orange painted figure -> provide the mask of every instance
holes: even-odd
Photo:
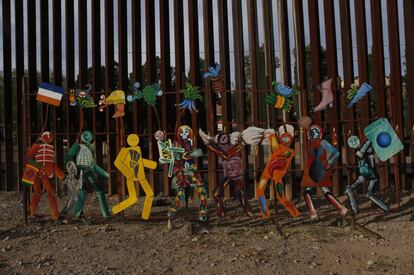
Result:
[[[59,216],[56,199],[54,194],[55,192],[53,187],[49,179],[55,176],[62,181],[64,178],[64,174],[55,162],[55,155],[54,146],[50,144],[53,142],[53,137],[50,132],[46,131],[41,134],[40,140],[40,144],[38,143],[33,144],[28,153],[27,156],[28,159],[33,159],[40,164],[40,168],[36,178],[33,185],[34,191],[34,195],[31,200],[30,207],[30,215],[33,216],[35,215],[36,209],[41,197],[42,192],[41,181],[48,194],[49,208],[50,208],[51,216],[53,220],[57,220]]]
[[[290,200],[283,194],[283,178],[287,172],[295,155],[295,151],[290,148],[289,146],[292,141],[293,137],[287,130],[278,137],[277,137],[275,133],[270,134],[268,138],[269,140],[269,145],[271,149],[271,156],[262,174],[259,182],[256,187],[256,195],[259,200],[259,208],[262,214],[263,218],[267,219],[270,218],[270,211],[267,205],[265,194],[266,187],[270,179],[276,184],[276,197],[280,204],[284,206],[293,217],[298,217],[300,213]]]

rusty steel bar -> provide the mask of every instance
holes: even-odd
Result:
[[[4,82],[3,86],[4,92],[3,96],[4,100],[4,107],[3,112],[4,122],[5,154],[5,181],[4,188],[7,192],[15,189],[15,174],[13,142],[13,124],[12,93],[12,52],[11,44],[12,40],[11,27],[11,10],[10,1],[3,1],[2,9],[3,29],[2,28],[3,36],[3,76]]]
[[[220,56],[219,61],[221,65],[221,73],[222,81],[224,85],[225,89],[230,89],[230,58],[229,41],[228,18],[228,10],[227,1],[219,0],[217,4],[218,5],[219,29],[219,48]],[[233,110],[231,99],[232,95],[229,93],[221,92],[221,121],[227,121],[231,120],[232,108]],[[228,133],[232,132],[232,124],[224,125],[223,123],[223,131]],[[224,196],[229,198],[230,194],[230,186],[227,186],[224,191]],[[213,31],[211,27],[211,34],[213,34]],[[214,105],[216,101],[213,99]],[[213,113],[217,111],[216,108]],[[211,121],[216,121],[217,117],[216,119]],[[214,60],[214,54],[213,57]]]
[[[353,59],[352,38],[352,34],[350,12],[350,5],[348,0],[340,0],[340,9],[341,39],[343,67],[343,74],[344,72],[343,81],[344,87],[350,87],[354,80]],[[343,143],[346,147],[346,161],[345,167],[355,163],[355,152],[347,146],[347,140],[349,133],[354,135],[355,128],[354,123],[350,122],[345,122],[343,125],[342,145]],[[340,119],[348,118],[352,120],[354,119],[354,110],[346,108],[347,104],[347,98],[346,93],[342,93],[341,96],[341,106],[340,104],[341,115]],[[347,177],[347,183],[351,184],[356,175],[350,169],[346,171]]]
[[[252,0],[248,0],[247,5],[248,20],[249,40],[249,58],[250,66],[251,88],[253,90],[259,89],[258,62],[258,41],[257,18],[257,10],[256,1]],[[259,148],[259,154],[254,154],[253,161],[253,168],[254,170],[253,175],[255,186],[255,190],[257,184],[260,177],[261,170],[263,166],[263,148],[261,145]],[[259,98],[257,93],[252,93],[251,99],[252,121],[252,125],[256,125],[260,118],[259,115]]]
[[[358,77],[360,86],[364,82],[370,82],[369,75],[368,54],[367,45],[367,41],[366,18],[366,10],[364,1],[355,1],[356,32],[357,42],[358,69]],[[370,95],[369,95],[359,101],[357,108],[359,115],[362,119],[366,120],[370,118],[370,112],[365,111],[369,109],[369,103]],[[359,125],[360,129],[363,129],[368,124],[361,122]]]
[[[87,15],[88,17],[87,9],[87,5],[86,1],[82,0],[78,0],[78,35],[79,63],[78,61],[79,67],[79,88],[84,88],[88,83],[88,57],[87,50],[88,52],[87,45]]]
[[[218,15],[219,23],[218,21],[219,31],[219,47],[220,57],[219,62],[221,65],[221,75],[224,86],[226,89],[230,89],[230,61],[229,42],[228,19],[228,10],[227,1],[222,0],[218,0],[217,4],[218,8]],[[224,121],[228,121],[231,117],[232,112],[231,95],[226,93],[221,93],[221,108],[222,106],[221,115],[222,113],[221,119]],[[232,129],[231,125],[229,125],[225,128],[223,130],[230,133]],[[228,193],[228,188],[225,189],[226,197]],[[213,35],[213,30],[211,29],[212,33],[210,34]],[[213,57],[214,60],[214,54]]]
[[[198,86],[201,84],[200,69],[200,53],[199,49],[198,26],[198,6],[197,1],[188,0],[188,9],[189,39],[189,43],[190,59],[189,82],[194,86]],[[197,134],[199,125],[198,126],[197,113],[193,112],[191,115],[191,121],[192,129],[196,135]],[[198,143],[196,137],[194,140],[194,145],[196,148]],[[198,165],[198,160],[196,162]]]
[[[170,28],[169,21],[170,16],[169,9],[169,4],[167,0],[160,0],[159,10],[160,12],[160,40],[161,56],[160,73],[161,89],[164,91],[169,91],[171,88],[171,80],[170,57],[170,41],[169,32]],[[167,132],[168,115],[169,109],[167,105],[167,96],[172,99],[173,96],[164,94],[161,98],[161,115],[162,125],[158,125],[156,126],[162,128],[156,130],[163,130],[161,131]],[[164,196],[170,196],[169,187],[170,189],[168,174],[168,166],[166,163],[163,167],[163,192]]]
[[[381,117],[385,117],[387,115],[386,102],[385,76],[385,69],[383,41],[382,13],[381,8],[381,1],[371,0],[371,19],[373,46],[372,50],[374,66],[373,67],[373,74],[372,87],[375,92],[376,100],[376,112],[377,116]],[[379,169],[379,173],[380,189],[382,191],[389,187],[389,173],[388,169],[384,167]]]
[[[114,5],[113,0],[105,0],[104,4],[105,22],[105,88],[106,93],[107,93],[115,89],[115,79],[114,56]],[[108,153],[108,163],[107,170],[112,171],[116,169],[113,163],[115,159],[116,155],[116,144],[114,144],[114,136],[107,134],[106,137],[106,142],[109,148]],[[117,180],[117,173],[110,173],[111,177],[108,183],[108,191],[109,195],[113,194],[114,185],[116,184]],[[107,131],[111,129],[113,124],[110,117],[108,108],[106,108],[105,115],[105,127]]]
[[[405,54],[406,58],[406,88],[409,106],[414,106],[414,77],[407,77],[414,75],[414,50],[406,50],[409,49],[414,49],[414,31],[413,33],[414,25],[414,1],[408,0],[404,0],[404,23],[405,45],[406,49]],[[414,140],[414,108],[408,108],[409,120],[409,128],[408,126],[410,137],[410,149],[411,163],[414,158],[414,145],[412,141]]]
[[[16,121],[17,131],[16,129],[17,139],[17,150],[18,154],[17,159],[17,182],[16,182],[18,190],[21,190],[21,184],[20,186],[22,171],[24,167],[24,158],[25,152],[23,127],[22,122],[24,113],[22,109],[22,104],[24,92],[23,88],[24,88],[23,82],[24,76],[24,45],[23,4],[23,0],[15,0],[15,56],[16,64],[15,62],[16,74],[16,96],[17,108],[16,112],[17,114]]]
[[[28,78],[29,76],[28,85],[28,92],[32,93],[37,90],[37,65],[36,39],[36,1],[27,1],[27,32],[28,38],[27,36],[28,50]],[[30,100],[29,113],[30,111],[30,118],[37,120],[38,115],[37,112],[37,104],[35,100]],[[41,126],[38,125],[41,123],[34,122],[33,124],[37,126],[38,130]],[[32,129],[32,123],[29,124],[29,129]],[[33,139],[29,141],[32,142]]]
[[[156,80],[156,64],[155,41],[155,12],[154,1],[150,0],[146,0],[145,10],[146,24],[146,82],[148,84],[153,84]],[[154,129],[152,112],[153,112],[150,106],[147,106],[148,128],[147,136],[148,138],[148,143],[149,159],[153,159],[156,154],[155,152],[156,146],[153,146],[153,135]],[[150,183],[152,188],[154,189],[154,174],[152,170],[149,173]]]
[[[272,5],[272,0],[264,0],[262,3],[263,16],[264,34],[264,53],[265,69],[264,67],[265,75],[265,81],[264,88],[268,90],[272,90],[272,84],[273,80],[276,80],[276,69],[275,65],[276,63],[274,41],[274,30],[273,26]],[[277,113],[273,106],[267,105],[266,107],[267,115],[266,119],[268,123],[267,128],[274,128],[277,117]],[[270,184],[269,191],[270,189],[270,199],[274,199],[274,184]],[[291,185],[289,184],[286,190],[290,190],[287,193],[291,191]],[[283,5],[282,1],[278,1],[279,5]]]
[[[396,132],[403,141],[404,137],[404,129],[402,95],[401,59],[400,44],[398,9],[398,5],[397,1],[393,1],[387,0],[388,26],[388,38],[390,61],[390,67],[391,71],[390,78],[390,91],[389,104],[392,117],[392,122],[394,127],[398,126],[400,130]],[[401,179],[403,186],[405,186],[406,176],[402,177],[401,173],[400,164],[404,165],[405,161],[404,153],[400,153],[394,160],[394,164],[397,174],[393,176],[395,177],[396,193],[398,194],[399,192],[398,187]]]
[[[41,67],[41,80],[44,82],[49,82],[50,77],[49,72],[49,17],[48,0],[40,0],[40,35]]]
[[[235,78],[235,90],[244,90],[246,86],[246,82],[244,60],[243,31],[242,8],[242,4],[240,0],[232,0],[232,15],[234,48]],[[246,119],[245,109],[246,103],[246,93],[236,92],[235,91],[235,95],[236,107],[235,105],[236,113],[236,123],[240,132],[245,128],[244,126]],[[244,175],[244,179],[248,184],[249,175],[247,171],[249,165],[247,151],[245,147],[241,151],[243,163],[243,170],[247,172]]]
[[[284,85],[291,86],[292,83],[291,78],[291,66],[290,49],[289,36],[288,13],[287,6],[288,4],[286,0],[278,0],[278,12],[279,18],[278,22],[279,32],[280,55],[281,75],[281,81]],[[294,185],[295,181],[295,173],[289,173],[288,180],[285,185],[285,190],[286,196],[290,199],[292,199],[294,190],[298,188],[300,191],[300,186],[298,187]],[[285,111],[281,111],[282,115],[282,121],[285,122],[288,120],[292,120],[293,116]],[[295,169],[295,161],[292,161],[291,165],[291,169]],[[275,193],[271,188],[271,197]],[[273,108],[273,106],[269,106]],[[270,186],[273,187],[273,185]]]
[[[96,104],[99,100],[99,94],[103,87],[102,82],[101,55],[101,36],[100,25],[101,19],[100,6],[100,0],[94,0],[91,2],[92,14],[92,54],[91,52],[92,60],[92,77],[91,81],[92,87],[92,96]],[[95,154],[96,160],[99,166],[103,168],[103,160],[102,139],[103,141],[102,135],[98,135],[97,132],[103,130],[102,125],[98,121],[104,121],[104,114],[93,108],[92,115],[92,122],[93,130],[95,137]]]
[[[336,33],[335,26],[335,17],[334,3],[329,0],[324,0],[324,9],[325,29],[326,43],[327,65],[328,79],[332,78],[333,96],[333,109],[325,111],[326,120],[330,121],[331,138],[330,140],[333,145],[338,148],[342,148],[342,142],[337,137],[341,135],[341,130],[336,122],[340,114],[340,100],[339,95],[335,91],[338,86],[337,79],[338,74],[337,55]],[[336,170],[332,175],[333,177],[333,193],[336,195],[343,191],[343,177],[341,171]],[[342,159],[338,158],[338,165],[342,166]],[[333,138],[339,144],[334,144]],[[332,135],[336,134],[336,138]]]
[[[305,43],[304,28],[303,9],[303,5],[302,0],[294,0],[293,6],[294,14],[295,29],[296,37],[295,35],[296,70],[297,79],[295,79],[297,87],[301,90],[308,90],[307,79],[306,62]],[[301,156],[301,169],[304,169],[307,161],[307,150],[306,141],[307,139],[306,132],[301,129],[300,132]],[[300,116],[308,115],[307,93],[300,92],[299,97],[300,112]]]
[[[205,66],[202,70],[208,71],[209,66],[214,66],[214,41],[213,18],[213,10],[211,1],[205,0],[203,2],[203,30],[204,36],[205,62]],[[204,83],[206,94],[205,93],[206,103],[205,101],[207,112],[206,121],[208,134],[212,136],[216,134],[215,113],[216,115],[216,97],[212,88],[211,82],[208,78]],[[217,185],[217,159],[214,153],[207,149],[208,159],[208,166],[209,170],[208,177],[208,187],[209,195],[212,197],[214,189]],[[218,5],[223,4],[222,1],[219,1]],[[220,14],[219,18],[225,15],[224,14]],[[224,74],[223,73],[220,75],[224,76]],[[223,10],[222,7],[219,9]],[[226,191],[228,192],[228,187]]]
[[[127,0],[118,0],[118,69],[119,73],[118,78],[118,88],[127,92],[128,88],[128,52],[127,35],[128,37],[127,28]],[[119,133],[117,133],[117,143],[119,144],[119,148],[117,148],[117,154],[120,150],[120,148],[124,147],[124,133],[125,131],[124,126],[123,117],[116,119],[119,124]],[[125,195],[125,177],[118,171],[118,193],[119,201],[122,201],[122,196]]]
[[[66,0],[65,5],[65,36],[66,64],[66,71],[65,84],[66,90],[73,89],[75,82],[75,78],[74,41],[74,5],[72,0]],[[70,132],[73,127],[73,122],[71,118],[75,116],[75,110],[69,108],[69,104],[67,102],[66,107],[66,136],[68,144],[71,144]]]
[[[132,66],[133,80],[137,81],[142,82],[142,72],[141,41],[141,1],[135,0],[131,2],[132,24]],[[138,111],[138,102],[134,101],[132,106],[133,126],[133,132],[137,134],[138,132],[138,121],[142,121],[138,118],[142,115]]]
[[[53,15],[52,13],[53,31],[53,77],[55,85],[62,86],[63,81],[62,70],[62,38],[61,7],[61,1],[53,1],[52,4]],[[63,110],[64,106],[63,104],[59,107],[55,108],[54,124],[55,126],[56,132],[64,132],[63,115]],[[64,153],[63,150],[63,138],[58,138],[60,139],[55,139],[56,145],[56,158],[58,166],[62,168],[64,167],[63,158]]]
[[[321,98],[321,94],[316,87],[320,84],[323,76],[321,74],[321,54],[320,33],[319,14],[318,1],[312,0],[308,0],[308,6],[310,31],[310,46],[311,76],[312,80],[311,83],[312,87],[310,87],[313,91],[313,98],[314,106],[316,106],[315,103],[320,102]],[[317,124],[322,125],[322,117],[321,112],[317,112],[313,115]]]

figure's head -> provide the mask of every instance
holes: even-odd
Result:
[[[230,139],[230,135],[225,133],[220,133],[215,136],[215,142],[221,145],[229,145],[231,140]]]
[[[347,140],[348,146],[353,149],[358,149],[360,146],[360,142],[361,144],[359,137],[357,136],[350,136]]]
[[[139,136],[135,134],[130,134],[129,136],[128,134],[127,141],[128,145],[132,147],[135,146],[137,146],[139,143]]]
[[[53,140],[53,136],[51,132],[47,131],[46,131],[42,133],[40,137],[41,142],[45,144],[50,144]]]
[[[312,125],[309,127],[308,134],[308,138],[310,142],[318,142],[322,140],[323,136],[323,132],[321,127],[317,125]]]
[[[177,131],[178,131],[178,136],[180,140],[192,140],[193,138],[193,132],[191,128],[187,125],[183,125],[179,127]]]
[[[160,130],[159,130],[155,132],[154,135],[155,139],[158,141],[164,141],[166,138],[164,132]]]
[[[81,135],[81,138],[82,142],[89,144],[93,142],[93,133],[90,131],[83,131]]]

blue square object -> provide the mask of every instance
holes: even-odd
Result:
[[[386,161],[396,154],[403,150],[404,146],[398,137],[396,133],[389,122],[386,118],[380,118],[366,127],[364,130],[364,133],[371,142],[372,146],[377,154],[381,161]]]

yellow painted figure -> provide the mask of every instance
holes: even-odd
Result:
[[[142,158],[141,149],[138,145],[139,143],[139,137],[135,134],[130,134],[127,139],[127,142],[130,147],[121,149],[114,163],[117,168],[127,179],[127,186],[129,197],[112,208],[113,214],[116,214],[131,206],[137,202],[138,198],[135,186],[135,182],[138,181],[141,185],[146,195],[142,215],[142,219],[146,220],[149,218],[152,206],[154,195],[154,193],[146,178],[144,168],[155,169],[158,164],[154,161]]]

